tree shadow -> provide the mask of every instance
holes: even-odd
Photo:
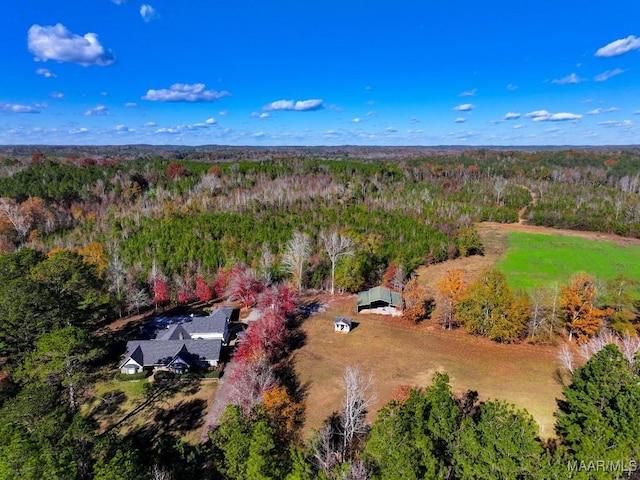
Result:
[[[202,399],[195,399],[188,401],[184,401],[179,403],[173,407],[166,409],[162,408],[157,411],[154,417],[154,422],[161,424],[166,431],[183,435],[202,426],[204,422],[204,416],[207,406],[207,402]]]
[[[310,386],[310,382],[303,384],[300,383],[295,370],[295,357],[289,357],[278,365],[275,369],[275,376],[279,379],[281,384],[286,388],[289,395],[294,401],[301,403],[306,399]]]
[[[115,390],[107,393],[101,397],[96,397],[101,401],[93,410],[94,415],[111,415],[115,414],[120,411],[120,407],[127,399],[126,395],[123,391],[119,390]]]

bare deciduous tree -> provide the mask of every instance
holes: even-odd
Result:
[[[151,480],[173,480],[173,474],[165,468],[161,466],[157,463],[154,463],[150,473]]]
[[[500,203],[501,202],[503,193],[506,187],[508,182],[507,181],[504,177],[497,177],[495,178],[494,187],[494,191],[496,195],[496,203]]]
[[[331,284],[330,293],[334,295],[335,277],[335,269],[338,258],[342,256],[352,256],[354,253],[354,247],[353,242],[350,238],[343,235],[334,230],[332,233],[322,232],[321,234],[321,238],[326,252],[331,262]]]
[[[573,356],[569,349],[567,345],[563,345],[558,353],[558,358],[562,366],[572,374],[573,374],[574,370],[573,361]]]
[[[365,375],[359,366],[346,366],[343,378],[344,391],[343,410],[341,416],[343,459],[350,458],[348,454],[351,447],[355,439],[362,436],[368,432],[369,427],[365,422],[365,418],[368,411],[375,401],[376,396],[372,390],[373,386],[373,377],[372,373]]]
[[[302,288],[302,279],[304,271],[304,267],[311,254],[311,238],[305,233],[295,232],[292,238],[287,244],[286,250],[282,258],[282,263],[285,270],[293,274],[294,278],[294,282],[300,291]]]

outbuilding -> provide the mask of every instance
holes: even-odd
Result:
[[[340,333],[349,333],[351,329],[352,325],[352,319],[344,317],[336,317],[334,321],[334,331]]]
[[[358,293],[357,309],[357,313],[373,313],[391,315],[397,316],[402,315],[403,301],[401,294],[383,286],[377,286],[365,291]]]

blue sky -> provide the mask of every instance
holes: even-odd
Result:
[[[374,145],[598,145],[640,143],[640,1],[634,0],[612,2],[525,0],[481,2],[448,0],[344,1],[155,0],[24,0],[0,2],[0,144],[81,144]]]

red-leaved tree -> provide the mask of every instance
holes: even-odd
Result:
[[[263,291],[259,296],[257,305],[259,309],[264,311],[271,310],[283,318],[285,318],[295,313],[298,299],[298,293],[295,288],[288,284],[279,284],[279,285]]]
[[[287,355],[289,351],[290,333],[286,327],[284,318],[280,316],[274,311],[267,311],[263,317],[257,321],[252,323],[246,331],[244,338],[237,350],[234,357],[237,362],[249,362],[258,361],[263,359],[273,364],[276,363]]]
[[[241,301],[243,307],[252,307],[256,305],[259,296],[265,289],[265,285],[258,277],[254,270],[245,266],[237,265],[231,270],[227,286],[224,293],[224,297],[230,300],[237,300]]]
[[[195,294],[199,301],[203,302],[207,302],[213,299],[213,292],[210,286],[206,280],[201,276],[197,276],[195,280],[196,282]]]
[[[155,278],[153,281],[153,293],[154,303],[156,306],[167,304],[170,300],[170,291],[166,281],[160,278]]]

